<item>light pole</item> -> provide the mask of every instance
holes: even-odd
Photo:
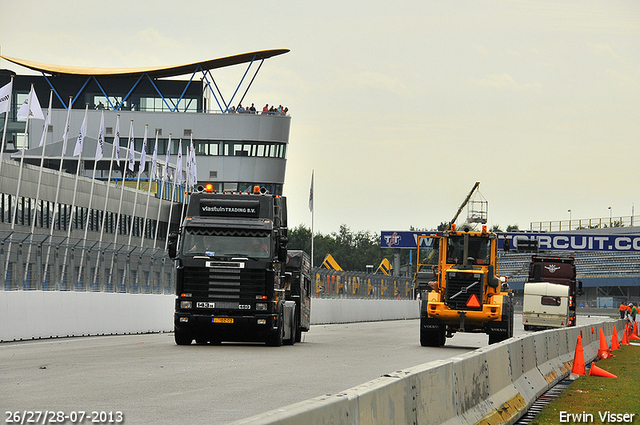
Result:
[[[568,209],[568,212],[570,216],[569,221],[569,230],[571,230],[571,221],[572,215],[571,217],[572,210],[570,209]]]
[[[610,214],[610,226],[609,226],[611,229],[612,225],[612,207],[610,206],[608,207]]]

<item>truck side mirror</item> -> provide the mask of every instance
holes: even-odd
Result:
[[[499,286],[501,282],[500,279],[495,276],[495,272],[494,265],[489,265],[488,267],[487,284],[491,287],[495,289]]]
[[[178,234],[177,232],[173,232],[169,234],[167,247],[168,249],[168,254],[171,259],[176,259],[177,257],[177,248]]]

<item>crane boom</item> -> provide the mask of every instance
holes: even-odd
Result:
[[[461,205],[453,218],[449,224],[449,228],[446,230],[450,230],[452,225],[457,219],[459,215],[463,209],[468,203],[471,197],[480,185],[480,182],[476,182],[464,201]]]

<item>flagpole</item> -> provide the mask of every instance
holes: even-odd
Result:
[[[19,203],[19,196],[23,169],[24,153],[28,146],[28,131],[29,119],[31,115],[31,109],[33,93],[34,91],[33,84],[31,84],[31,88],[27,100],[27,114],[25,123],[24,144],[21,153],[18,177],[15,200],[15,206],[13,214],[11,218],[11,230],[13,234],[17,220],[17,216]],[[9,241],[9,242],[5,266],[5,270],[8,274],[8,269],[10,254],[12,251],[12,244],[13,236]],[[21,286],[24,286],[24,278],[21,283]]]
[[[118,161],[118,166],[120,166],[119,158],[120,138],[119,130],[120,126],[120,114],[117,114],[116,123],[116,131],[112,146],[112,154],[109,163],[110,163],[103,211],[99,241],[99,253],[102,248],[103,237],[106,219],[108,213],[107,209],[111,184],[111,180],[113,168],[113,160],[116,155],[116,149],[118,149],[117,159]],[[96,265],[94,275],[94,282],[98,281],[97,280],[99,265],[100,255],[96,255]]]
[[[98,138],[96,145],[92,178],[90,189],[90,194],[87,212],[87,218],[85,225],[83,240],[83,244],[77,284],[81,282],[81,278],[83,272],[87,238],[88,234],[89,222],[91,218],[91,209],[96,177],[97,163],[103,157],[102,146],[104,138],[104,110],[102,110]]]
[[[130,164],[125,164],[123,169],[122,178],[122,184],[117,216],[116,229],[114,236],[114,252],[112,256],[112,260],[110,269],[112,278],[110,282],[113,282],[113,269],[115,260],[117,240],[119,232],[120,223],[121,215],[121,210],[123,199],[124,190],[125,182],[125,177],[126,171]],[[131,154],[132,146],[134,142],[133,127],[133,120],[131,120],[130,126],[129,137],[127,145],[127,158],[129,158]]]
[[[166,252],[168,245],[168,240],[170,232],[170,227],[173,210],[173,204],[175,201],[176,193],[176,189],[178,178],[178,161],[181,157],[178,155],[176,166],[176,170],[174,171],[174,175],[172,187],[172,192],[170,200],[170,207],[168,221],[168,226],[167,231],[165,237],[165,242],[164,249]],[[180,153],[181,143],[181,138],[180,140],[178,150]]]
[[[132,225],[130,229],[128,243],[130,247],[132,238],[135,220],[135,215],[137,207],[137,201],[140,185],[140,178],[143,171],[146,166],[146,144],[148,132],[148,124],[145,124],[145,130],[144,134],[140,160],[135,193],[134,198],[132,218]]]
[[[9,120],[9,116],[11,107],[12,87],[13,80],[14,76],[12,74],[11,76],[9,94],[7,109],[5,113],[4,127],[2,139],[2,143],[0,146],[0,172],[1,170],[2,164],[4,161],[4,156],[3,156],[6,138],[7,125]]]
[[[312,170],[312,174],[311,185],[310,193],[309,206],[311,210],[312,219],[311,228],[311,267],[313,270],[314,262],[314,200],[313,196],[314,182],[314,170]]]
[[[179,224],[179,226],[182,226],[182,222],[184,215],[186,193],[183,193],[183,195],[181,201],[181,214]],[[180,143],[178,160],[180,163],[180,170],[182,167],[182,156],[180,155],[182,151],[182,139],[180,139]],[[178,184],[182,184],[182,175],[181,170],[178,174],[177,180]],[[185,182],[185,189],[188,182]]]
[[[168,174],[170,153],[171,143],[171,133],[169,133],[169,137],[167,147],[165,166],[162,179],[161,186],[161,193],[159,205],[157,215],[156,225],[153,248],[156,249],[157,241],[160,219],[161,208],[163,199],[165,196],[165,184]],[[169,200],[171,207],[171,200]],[[168,234],[168,228],[167,231]]]
[[[60,208],[58,204],[64,157],[66,149],[70,127],[70,113],[72,106],[72,97],[69,98],[69,103],[65,125],[65,129],[63,133],[63,144],[61,152],[60,163],[58,173],[58,177],[54,205],[54,213],[50,229],[50,238],[54,237],[53,236],[55,225],[55,219],[56,209],[58,212],[58,218],[61,228],[62,226],[62,218]],[[47,258],[45,266],[45,278],[48,271],[50,274],[49,265],[49,261],[52,243],[50,244],[47,251]],[[55,282],[55,289],[59,290],[58,282]],[[65,216],[65,222],[66,220],[66,214]]]
[[[70,239],[76,214],[75,213],[75,206],[80,169],[82,161],[82,153],[85,135],[86,135],[86,123],[88,112],[88,102],[85,108],[85,113],[74,151],[74,157],[78,154],[78,160],[74,184],[70,216],[70,222],[67,231],[67,244],[63,261],[63,268],[62,275],[67,282],[66,276],[68,264],[67,263]]]
[[[31,89],[29,93],[28,100],[28,108],[26,120],[25,125],[24,140],[24,144],[21,152],[19,172],[17,186],[15,201],[15,205],[14,212],[11,223],[11,230],[14,230],[17,219],[17,214],[19,203],[19,196],[23,170],[24,154],[28,147],[28,131],[29,121],[31,114],[32,97],[34,91],[32,83],[31,85]]]
[[[145,130],[143,139],[143,143],[140,156],[138,173],[135,193],[133,206],[132,221],[132,225],[130,229],[128,241],[129,254],[134,250],[131,250],[131,242],[136,219],[136,214],[138,193],[140,192],[140,181],[141,175],[144,170],[146,166],[146,145],[148,133],[148,124],[145,124]],[[123,276],[121,284],[124,286],[126,277],[126,272]],[[136,285],[138,273],[136,268]],[[129,262],[126,263],[129,265]]]
[[[148,175],[149,176],[148,187],[146,203],[145,212],[143,223],[141,239],[140,246],[143,246],[146,228],[146,222],[148,213],[150,197],[151,187],[151,183],[152,175],[155,180],[155,174],[157,162],[158,135],[158,131],[156,128],[155,142],[154,153],[153,155],[151,171]]]
[[[40,162],[40,167],[39,171],[35,202],[34,215],[32,221],[30,242],[27,257],[26,264],[29,264],[32,250],[33,240],[35,229],[35,225],[37,220],[40,191],[46,144],[46,136],[48,132],[48,126],[51,122],[52,106],[52,100],[53,90],[50,90],[50,95],[47,116],[45,120],[41,141],[39,146],[42,147]],[[41,289],[42,281],[37,284],[37,289]]]

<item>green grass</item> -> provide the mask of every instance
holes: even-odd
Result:
[[[559,397],[544,408],[532,421],[531,425],[554,425],[562,423],[576,424],[581,423],[601,424],[610,423],[625,423],[640,424],[640,346],[628,345],[612,352],[614,357],[597,361],[596,366],[617,376],[618,379],[593,376],[581,376],[568,387]],[[623,416],[615,416],[616,421],[602,421],[599,413],[604,415],[607,411],[616,415],[629,414],[626,418],[632,420],[625,422]],[[593,415],[591,416],[571,417],[567,414],[579,415],[584,413]],[[588,375],[591,363],[586,365]],[[565,411],[564,416],[560,413]]]

